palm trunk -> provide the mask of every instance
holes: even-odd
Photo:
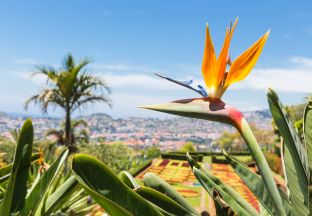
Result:
[[[71,123],[70,110],[67,106],[66,110],[65,123],[65,140],[66,146],[70,148],[72,146],[71,133]]]

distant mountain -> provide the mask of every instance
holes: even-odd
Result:
[[[89,116],[92,118],[107,119],[111,119],[113,118],[109,115],[104,113],[94,113]]]
[[[116,119],[109,115],[104,113],[92,113],[94,114],[86,115],[82,115],[74,117],[74,119],[86,119],[90,120],[92,119],[108,121],[112,120],[125,119],[132,121],[131,120],[135,121],[144,119],[148,121],[149,120],[154,120],[158,118],[154,118],[148,117],[149,118],[141,117],[130,117],[120,118]],[[272,117],[270,112],[268,108],[264,110],[250,111],[243,112],[243,113],[247,120],[253,121],[258,120],[271,119]],[[0,117],[10,116],[11,117],[17,117],[28,118],[26,117],[34,118],[53,119],[57,120],[61,120],[63,118],[59,117],[55,117],[46,115],[34,114],[17,113],[0,111]],[[182,117],[176,117],[174,115],[171,119],[180,118]],[[186,121],[188,121],[187,119],[192,120],[188,118],[181,118],[186,119]],[[196,119],[192,119],[193,120],[191,121],[196,121]],[[159,119],[160,122],[163,119]]]
[[[7,116],[7,113],[0,111],[0,117]]]
[[[271,113],[269,109],[266,109],[264,110],[251,111],[243,112],[243,113],[246,118],[248,118],[255,115],[260,117],[263,118],[272,118],[272,117]]]

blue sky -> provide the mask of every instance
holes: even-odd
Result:
[[[311,1],[304,1],[289,3],[282,1],[260,1],[256,4],[251,1],[204,1],[200,0],[188,1],[127,1],[123,0],[107,1],[59,1],[30,1],[17,2],[11,1],[2,1],[0,11],[1,38],[0,43],[0,111],[39,114],[40,110],[32,105],[27,112],[23,109],[23,101],[43,87],[43,81],[40,77],[29,79],[37,64],[48,64],[58,66],[65,55],[70,52],[78,59],[85,56],[90,57],[93,61],[89,68],[96,74],[103,77],[111,85],[114,108],[110,109],[103,105],[94,106],[81,113],[104,112],[115,117],[138,116],[164,116],[158,113],[137,109],[137,105],[166,102],[172,100],[197,96],[193,92],[159,79],[152,74],[156,72],[181,80],[192,78],[201,83],[201,65],[205,33],[205,25],[208,21],[217,54],[223,41],[225,30],[231,20],[240,17],[231,45],[231,54],[232,60],[247,48],[269,29],[271,29],[271,35],[256,66],[247,79],[230,87],[224,97],[224,101],[245,110],[251,110],[267,108],[266,89],[272,87],[277,90],[283,102],[287,104],[303,102],[303,97],[312,91],[312,22]],[[56,116],[63,115],[60,110],[51,110],[48,114]]]

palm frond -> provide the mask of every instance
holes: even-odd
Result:
[[[71,123],[73,129],[80,126],[87,127],[88,127],[88,125],[86,121],[82,119],[77,119],[79,120],[73,120]]]
[[[62,63],[62,67],[67,71],[71,71],[74,67],[75,66],[75,62],[73,57],[71,53],[68,53],[64,58]]]
[[[57,137],[63,136],[64,134],[64,132],[61,128],[60,130],[51,128],[49,129],[45,132],[45,136],[47,137],[48,136],[53,135]]]
[[[40,105],[42,113],[47,113],[48,107],[51,106],[55,108],[57,106],[59,106],[63,108],[65,107],[64,100],[60,94],[59,90],[57,89],[44,89],[38,94],[32,96],[25,102],[24,106],[27,111],[28,108],[30,103],[34,103],[36,105]]]
[[[52,66],[48,66],[40,65],[36,66],[36,68],[38,70],[31,75],[32,77],[38,75],[42,75],[46,76],[46,83],[49,84],[47,83],[51,82],[55,84],[57,81],[58,76],[58,72],[57,69]]]
[[[72,107],[72,111],[75,111],[77,108],[90,103],[95,103],[102,102],[106,103],[109,107],[112,107],[112,103],[110,99],[105,96],[101,95],[97,96],[98,95],[88,95],[90,96],[82,97],[77,101],[76,102]]]

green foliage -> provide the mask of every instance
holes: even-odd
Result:
[[[105,164],[94,158],[83,154],[78,154],[74,156],[72,164],[72,168],[76,177],[78,181],[87,191],[109,214],[114,215],[163,215],[155,207],[122,182]]]
[[[283,174],[283,170],[281,158],[276,154],[271,152],[265,152],[264,154],[267,161],[271,169],[276,173],[277,173],[281,175]]]
[[[81,145],[80,152],[92,155],[106,164],[116,173],[118,173],[122,171],[123,170],[130,170],[132,164],[132,160],[134,156],[134,151],[130,148],[121,142],[117,142],[113,144],[86,144],[82,146]]]
[[[181,146],[181,149],[180,147],[179,152],[185,152],[183,153],[190,152],[195,152],[196,150],[196,148],[193,142],[189,141],[187,142]]]
[[[224,131],[221,135],[213,144],[214,148],[218,149],[219,150],[224,150],[229,152],[236,151],[242,151],[247,150],[247,147],[243,139],[239,133],[240,132],[230,132]],[[253,133],[261,147],[266,149],[268,151],[273,151],[275,146],[272,144],[274,141],[274,134],[272,131],[259,129],[255,125],[251,125],[251,130],[252,128]]]
[[[290,119],[293,123],[297,121],[302,119],[305,108],[306,105],[303,102],[302,104],[287,106],[285,106],[285,108],[288,114]]]
[[[294,126],[296,129],[300,138],[302,137],[303,133],[303,119],[299,119],[301,120],[297,120],[294,124]]]
[[[143,150],[142,154],[147,158],[155,158],[159,157],[161,153],[160,149],[156,146],[152,146],[148,148]]]
[[[0,153],[4,154],[0,156],[2,162],[7,163],[11,163],[13,160],[14,155],[14,151],[16,147],[16,143],[15,143],[8,139],[3,137],[0,137]]]
[[[77,181],[73,178],[69,178],[69,176],[62,173],[62,169],[68,154],[68,150],[64,149],[56,159],[49,165],[44,162],[41,154],[36,154],[32,155],[33,145],[33,138],[34,134],[31,120],[27,119],[25,122],[20,132],[17,136],[17,144],[13,163],[0,168],[1,189],[4,191],[4,198],[0,201],[1,207],[0,211],[2,216],[17,215],[40,215],[65,214],[71,212],[77,215],[84,213],[86,208],[92,205],[85,202],[70,207],[66,209],[63,209],[74,196],[74,193],[77,189]],[[86,198],[85,192],[79,199]],[[37,173],[37,177],[33,179],[33,173]],[[32,162],[38,162],[38,164],[32,164]]]
[[[38,214],[37,211],[39,209],[38,213],[39,212],[41,212],[41,209],[45,203],[47,198],[48,192],[48,190],[56,176],[65,160],[68,154],[68,150],[66,148],[60,155],[57,159],[57,160],[53,162],[47,171],[46,171],[41,175],[40,171],[38,174],[40,177],[36,184],[32,186],[32,187],[28,194],[26,199],[25,204],[21,212],[24,215],[33,215]]]
[[[1,215],[7,216],[12,214],[25,215],[43,215],[64,214],[85,215],[94,207],[94,203],[88,203],[88,194],[111,215],[198,215],[197,211],[178,193],[166,182],[151,173],[146,174],[143,180],[144,186],[140,186],[129,173],[121,170],[130,170],[131,166],[141,164],[159,155],[159,149],[154,147],[142,152],[146,156],[142,157],[122,143],[81,145],[82,152],[95,155],[100,161],[88,155],[80,154],[73,156],[72,163],[73,177],[65,165],[68,153],[67,148],[59,153],[57,147],[53,152],[59,156],[49,165],[45,164],[41,157],[32,154],[34,148],[40,147],[33,145],[33,130],[31,121],[27,120],[17,137],[16,149],[13,163],[0,169],[0,185],[4,190],[4,197],[1,201]],[[260,175],[251,171],[248,167],[231,155],[224,152],[225,158],[259,201],[261,211],[257,212],[239,193],[206,170],[187,153],[185,157],[188,161],[194,174],[199,182],[212,198],[215,204],[217,215],[279,215],[302,216],[309,215],[312,208],[311,200],[312,194],[311,187],[312,147],[312,101],[306,106],[302,123],[296,128],[274,90],[269,90],[268,99],[271,112],[279,134],[282,138],[281,159],[273,153],[267,153],[263,154],[247,122],[242,118],[240,125],[236,127],[246,143],[258,167]],[[278,188],[268,167],[268,162],[274,171],[282,172],[286,182],[286,191]],[[229,145],[236,139],[240,139],[237,133],[233,139],[233,134],[228,134],[223,137],[223,146]],[[187,143],[181,151],[193,151],[194,147],[192,143]],[[31,164],[38,159],[40,167]],[[214,114],[209,112],[209,119],[215,119],[210,116]],[[196,112],[192,112],[192,117],[196,117]],[[203,111],[201,110],[200,117],[203,118]],[[38,173],[34,180],[33,173]],[[179,111],[184,108],[180,104]],[[301,132],[305,137],[299,136]],[[281,169],[283,163],[285,170]],[[177,157],[182,155],[178,152]],[[188,112],[193,108],[188,108]],[[48,148],[53,149],[53,145]]]
[[[77,119],[79,120],[71,120],[71,138],[72,142],[77,144],[80,143],[88,143],[89,141],[89,134],[88,125],[86,121],[82,119]],[[51,135],[56,137],[56,140],[57,144],[61,145],[65,145],[65,139],[66,141],[65,132],[65,123],[63,120],[61,123],[61,129],[55,129],[51,128],[49,129],[45,132],[45,136],[51,136]]]
[[[131,175],[135,176],[139,174],[141,172],[146,168],[152,164],[152,159],[147,159],[149,160],[145,160],[137,165],[131,168],[130,171]]]
[[[223,149],[230,152],[233,147],[235,139],[237,139],[238,135],[235,133],[223,132],[221,136],[216,140],[214,144],[213,144],[215,148]]]
[[[11,174],[13,164],[12,163],[1,167],[0,170],[0,183],[4,182],[4,181],[8,180]],[[39,154],[33,154],[31,158],[31,162],[34,163],[32,162],[37,162],[40,156]]]

